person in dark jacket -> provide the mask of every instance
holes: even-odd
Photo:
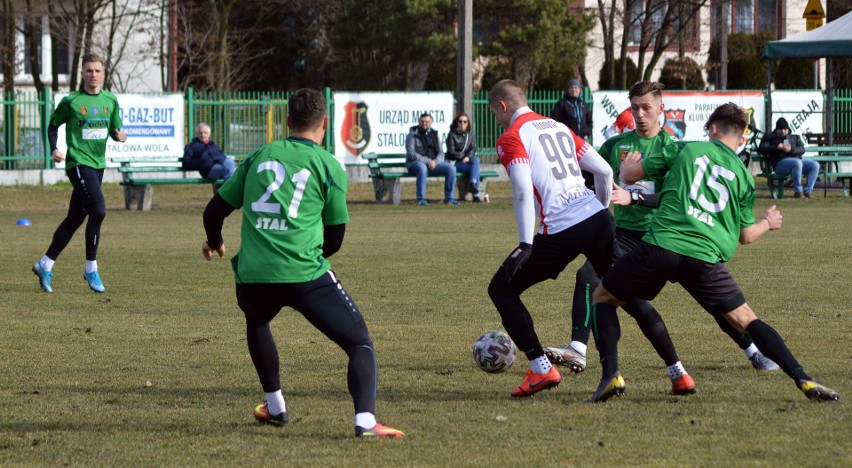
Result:
[[[566,125],[577,135],[586,140],[590,138],[593,129],[592,116],[591,110],[581,96],[582,86],[579,80],[575,79],[570,79],[568,89],[563,98],[556,103],[551,113],[551,118]]]
[[[416,176],[416,190],[417,204],[421,206],[429,205],[426,196],[426,176],[445,175],[445,193],[444,204],[459,205],[454,196],[456,173],[456,168],[445,161],[445,155],[442,144],[438,136],[437,131],[431,128],[433,120],[430,114],[424,113],[419,118],[419,124],[411,127],[406,139],[406,166],[409,173]]]
[[[468,174],[470,182],[471,192],[473,196],[473,202],[477,203],[481,202],[480,185],[480,159],[475,155],[476,151],[475,137],[472,131],[472,122],[469,116],[463,113],[456,117],[451,124],[451,129],[446,139],[446,150],[445,159],[448,161],[453,161],[457,170]]]
[[[234,173],[235,167],[234,159],[227,158],[220,148],[210,138],[211,132],[209,124],[203,123],[199,123],[196,127],[196,137],[186,145],[184,155],[182,159],[182,168],[185,170],[198,170],[202,177],[213,180],[221,179],[226,180]]]
[[[775,130],[765,134],[760,143],[758,150],[761,154],[767,157],[774,171],[778,174],[790,174],[794,188],[794,198],[800,198],[804,196],[810,199],[819,171],[819,164],[815,161],[801,159],[804,152],[804,144],[799,135],[790,133],[789,123],[782,117],[777,120]],[[803,173],[806,178],[806,183],[803,189],[801,181]]]

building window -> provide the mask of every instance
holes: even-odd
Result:
[[[670,34],[675,34],[682,29],[686,48],[699,48],[699,15],[698,11],[686,5],[682,16],[677,9],[681,4],[677,2],[670,2],[662,0],[654,0],[651,4],[650,9],[646,9],[647,2],[641,1],[635,1],[631,3],[630,16],[632,20],[628,36],[629,45],[636,46],[641,45],[643,24],[649,17],[649,37],[645,38],[650,41],[650,46],[653,47],[654,39],[660,32],[665,31]],[[667,28],[663,23],[669,8],[673,9],[670,24]],[[676,45],[676,39],[672,39],[671,44]],[[681,21],[685,22],[681,28]]]
[[[779,4],[778,0],[757,0],[757,32],[767,32],[772,33],[773,37],[780,38],[782,37],[779,30]]]

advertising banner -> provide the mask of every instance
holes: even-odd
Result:
[[[421,114],[428,113],[434,118],[432,128],[438,132],[440,141],[444,142],[454,116],[454,102],[452,92],[390,92],[386,93],[370,92],[355,93],[347,92],[335,92],[334,97],[334,120],[333,124],[335,156],[345,164],[365,164],[360,155],[371,152],[379,154],[404,154],[406,137],[411,127],[417,125]]]
[[[824,127],[824,103],[822,91],[817,90],[813,91],[773,91],[771,95],[771,128],[767,129],[769,131],[773,130],[778,119],[784,117],[788,122],[791,132],[801,135],[804,141],[804,133],[824,133]]]
[[[733,91],[729,92],[663,92],[664,113],[661,119],[661,126],[676,140],[707,140],[703,127],[709,115],[720,105],[729,102],[733,102],[743,107],[748,114],[750,123],[760,128],[763,124],[765,112],[763,93],[759,91]],[[604,141],[604,133],[615,120],[616,116],[630,105],[626,90],[618,91],[597,91],[593,93],[594,105],[593,109],[594,145],[598,148]]]
[[[184,126],[184,100],[181,94],[144,95],[140,94],[117,94],[123,126],[127,139],[126,143],[120,143],[108,138],[106,154],[108,167],[117,167],[111,160],[116,157],[124,159],[135,157],[182,157],[185,143]],[[59,127],[57,146],[62,152],[67,153],[65,134],[67,125]],[[68,93],[57,93],[56,98],[57,105]],[[65,167],[63,163],[56,167]]]

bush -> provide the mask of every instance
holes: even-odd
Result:
[[[773,69],[773,80],[777,89],[809,89],[813,87],[813,78],[814,62],[808,59],[782,59],[776,62],[778,67]]]
[[[763,89],[766,84],[766,67],[760,58],[767,42],[774,39],[771,33],[765,32],[757,34],[736,33],[728,35],[728,46],[727,89]],[[710,49],[710,59],[708,63],[708,81],[716,84],[716,73],[720,66],[718,45],[714,43]]]
[[[682,59],[668,59],[664,64],[658,81],[666,86],[666,88],[672,90],[676,89],[687,90],[703,90],[705,87],[705,82],[702,76],[701,66],[695,61],[687,56]]]
[[[604,62],[599,79],[599,89],[605,90],[618,89],[629,89],[637,79],[635,79],[638,75],[638,69],[635,63],[628,56],[627,61],[626,70],[627,74],[626,87],[621,87],[621,59],[615,59],[615,79],[610,79],[608,71],[608,62]]]

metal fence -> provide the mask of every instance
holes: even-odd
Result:
[[[287,118],[289,92],[277,92],[196,93],[191,88],[185,93],[185,142],[193,139],[195,125],[203,121],[211,126],[212,137],[229,156],[245,156],[262,144],[288,137]],[[44,169],[53,167],[47,142],[47,125],[55,103],[53,93],[48,90],[41,94],[34,91],[19,91],[3,97],[3,109],[0,120],[0,169]],[[473,116],[478,153],[484,163],[497,163],[495,143],[502,130],[488,110],[487,92],[483,91],[475,95],[473,101]],[[833,120],[835,132],[852,132],[852,89],[835,90]],[[529,95],[530,108],[543,115],[549,115],[555,103],[564,95],[564,91],[538,90]],[[333,152],[333,92],[325,88],[330,127],[326,133],[326,148]],[[586,89],[585,99],[591,105],[591,94]]]

